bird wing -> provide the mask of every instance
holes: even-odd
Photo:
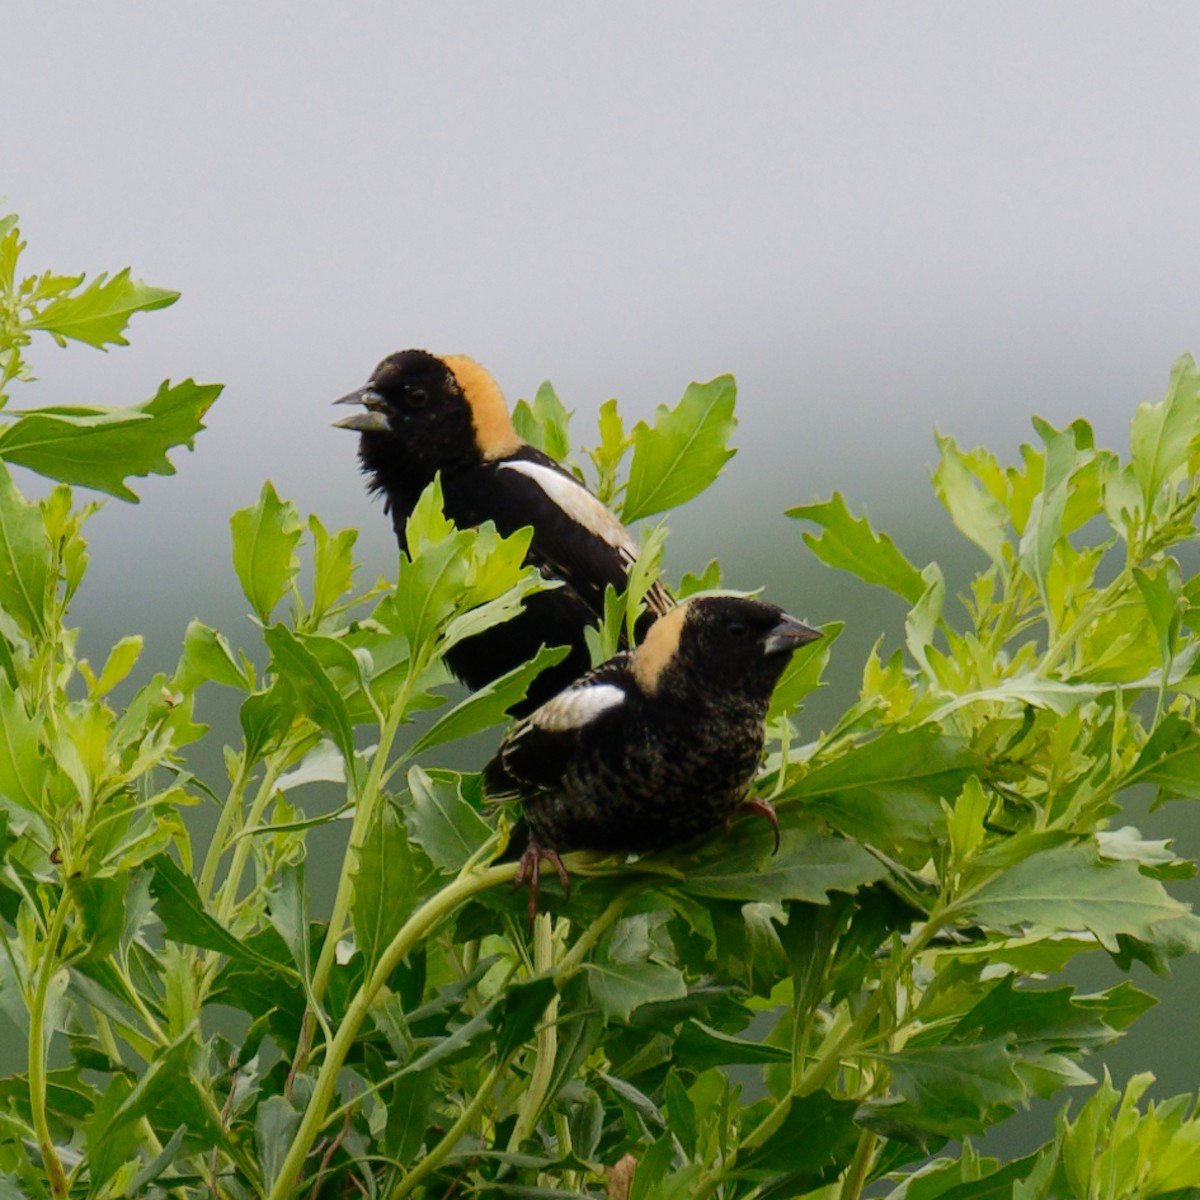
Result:
[[[618,593],[626,589],[629,570],[638,557],[638,545],[616,516],[596,497],[553,460],[543,455],[507,459],[498,464],[498,469],[531,481],[552,503],[555,517],[545,519],[537,530],[530,553],[571,586],[599,617],[603,612],[605,586],[610,583]],[[658,616],[675,605],[663,586],[656,582],[644,598],[649,609]]]
[[[629,693],[627,655],[621,655],[592,671],[548,701],[513,727],[484,771],[486,791],[495,799],[507,795],[528,795],[534,792],[553,790],[560,784],[569,765],[576,757],[583,732],[601,720],[609,720],[628,703]]]

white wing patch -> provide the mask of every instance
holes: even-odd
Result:
[[[632,563],[637,557],[638,547],[626,529],[608,509],[582,485],[553,469],[540,464],[522,460],[514,460],[501,463],[501,468],[516,471],[535,481],[547,495],[569,516],[584,528],[621,552],[623,558]]]
[[[529,718],[530,723],[547,732],[565,732],[583,727],[605,712],[624,703],[626,699],[625,691],[615,684],[592,684],[567,689],[540,707]]]

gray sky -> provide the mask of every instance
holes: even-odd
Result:
[[[922,560],[944,550],[926,478],[934,426],[1013,458],[1035,411],[1059,424],[1086,414],[1106,443],[1122,445],[1137,401],[1161,396],[1174,357],[1199,348],[1200,74],[1194,69],[1200,11],[1193,3],[819,4],[166,4],[9,4],[3,22],[6,113],[0,135],[1,191],[22,216],[30,269],[120,269],[184,293],[177,307],[135,320],[130,351],[40,350],[41,383],[21,401],[127,403],[148,397],[164,376],[225,382],[226,391],[178,478],[144,483],[140,508],[111,502],[91,526],[94,570],[76,612],[95,654],[119,634],[149,626],[152,646],[168,663],[191,614],[249,633],[228,560],[228,512],[253,501],[265,477],[331,527],[355,523],[373,572],[394,565],[390,527],[360,488],[352,437],[330,429],[329,400],[361,382],[384,353],[412,345],[479,357],[514,400],[550,377],[589,436],[598,404],[616,394],[633,416],[677,399],[688,381],[732,370],[740,382],[740,453],[711,495],[672,519],[671,574],[721,555],[733,585],[769,584],[772,597],[817,621],[849,616],[853,629],[838,649],[854,671],[885,618],[851,608],[847,586],[812,561],[782,508],[840,490]],[[1195,1079],[1151,1038],[1130,1044],[1134,1059],[1184,1087]],[[1176,1021],[1194,1016],[1194,985],[1175,994]]]

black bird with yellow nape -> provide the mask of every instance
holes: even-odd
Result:
[[[760,813],[770,821],[779,845],[778,822],[770,803],[747,797],[763,756],[766,717],[772,693],[794,650],[823,636],[774,605],[743,597],[711,595],[689,598],[655,623],[639,646],[603,663],[521,721],[509,732],[483,774],[490,800],[520,799],[523,818],[513,836],[522,855],[516,883],[529,882],[531,916],[536,910],[541,860],[550,860],[566,889],[569,881],[559,854],[570,850],[645,851],[674,847],[717,829],[740,810]]]
[[[530,660],[541,646],[568,646],[567,659],[541,673],[514,714],[527,713],[575,680],[591,666],[583,631],[601,618],[607,584],[622,592],[639,547],[619,520],[563,466],[518,436],[499,385],[480,364],[463,355],[437,356],[417,348],[392,354],[379,363],[365,385],[334,402],[361,409],[336,424],[360,433],[360,460],[371,490],[383,494],[401,546],[405,524],[422,492],[439,472],[446,514],[460,527],[474,527],[490,519],[504,536],[530,525],[534,532],[526,560],[561,586],[531,595],[518,617],[454,645],[447,657],[452,671],[473,690]],[[674,604],[664,589],[656,584],[646,596],[647,609],[637,627],[639,637]]]

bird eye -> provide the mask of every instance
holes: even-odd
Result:
[[[743,621],[734,619],[727,622],[726,627],[727,632],[732,636],[738,638],[744,637],[749,631],[748,625]]]
[[[426,390],[422,388],[413,388],[408,390],[406,397],[408,405],[415,408],[423,407],[426,403],[428,398]]]

